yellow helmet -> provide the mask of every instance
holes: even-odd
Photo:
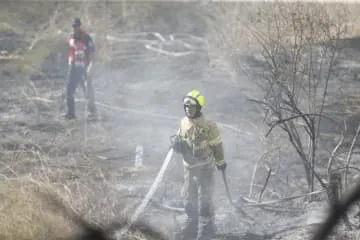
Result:
[[[184,100],[184,104],[197,104],[201,107],[203,107],[205,104],[205,100],[204,96],[202,96],[198,90],[192,90],[185,95]]]

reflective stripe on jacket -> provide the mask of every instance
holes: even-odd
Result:
[[[210,163],[220,165],[224,162],[223,155],[223,151],[222,147],[216,147],[222,144],[222,139],[218,128],[216,123],[207,119],[203,115],[195,119],[192,119],[185,117],[181,120],[180,125],[180,130],[179,134],[182,140],[188,145],[192,152],[195,162],[192,166],[198,166],[210,164]],[[184,165],[187,167],[192,167],[188,163],[184,158]],[[220,151],[219,153],[214,151]]]

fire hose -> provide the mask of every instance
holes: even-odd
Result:
[[[115,238],[120,240],[122,236],[128,231],[130,227],[138,218],[144,210],[149,202],[152,198],[158,187],[167,168],[172,157],[174,152],[172,148],[168,151],[168,152],[166,157],[162,165],[160,170],[157,175],[153,183],[142,201],[133,214],[127,226],[123,228],[120,232],[116,232],[115,234]]]
[[[143,200],[133,215],[132,219],[133,223],[137,219],[151,199],[155,192],[158,186],[161,181],[164,174],[174,153],[172,148],[171,148],[168,153],[163,163],[159,172],[149,190],[145,196]],[[236,205],[232,199],[227,180],[225,171],[221,171],[221,173],[226,192],[229,203],[237,210],[246,217],[254,221],[254,218],[252,217],[243,210],[240,206]]]
[[[122,231],[116,233],[115,236],[116,236],[118,240],[129,228],[131,224],[135,222],[140,215],[144,210],[149,202],[156,191],[169,164],[172,158],[174,151],[171,147],[153,183],[141,203],[137,208],[132,216],[131,220],[127,228],[126,226]],[[231,205],[245,216],[250,219],[254,221],[254,218],[250,216],[244,211],[243,211],[241,207],[236,205],[232,200],[227,181],[225,171],[222,171],[222,176],[226,191],[228,199]]]
[[[226,176],[225,171],[221,171],[221,173],[225,188],[228,200],[232,206],[236,209],[242,214],[253,221],[256,220],[248,214],[239,206],[234,203],[231,196],[230,192],[229,187]]]
[[[254,221],[254,218],[248,215],[241,207],[236,205],[232,199],[230,192],[229,187],[226,176],[225,170],[221,170],[221,173],[224,185],[225,185],[226,194],[229,202],[234,208],[246,217]],[[178,141],[179,144],[178,151],[181,152],[184,158],[184,159],[191,158],[192,158],[191,151],[187,145],[182,143],[183,142],[179,139],[178,134],[177,134],[170,137],[170,141],[172,144],[172,146],[175,146]],[[193,164],[195,162],[191,161],[190,160],[189,164]]]

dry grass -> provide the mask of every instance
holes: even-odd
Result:
[[[0,199],[1,204],[0,219],[0,225],[1,239],[7,240],[24,239],[54,239],[70,234],[73,227],[71,222],[67,221],[65,217],[55,211],[52,211],[46,200],[40,197],[39,192],[43,191],[43,189],[28,179],[25,178],[21,179],[6,181],[0,183]]]
[[[81,132],[55,122],[53,126],[49,123],[49,127],[62,129],[64,128],[68,131],[41,132],[38,128],[31,125],[24,125],[24,129],[10,122],[4,125],[14,128],[14,132],[9,132],[6,138],[0,141],[0,239],[8,240],[19,239],[56,239],[60,237],[72,236],[80,230],[84,231],[84,226],[80,224],[78,218],[91,224],[95,221],[104,225],[104,233],[113,226],[117,229],[121,227],[139,203],[140,198],[134,199],[131,191],[125,188],[118,189],[116,183],[122,179],[135,178],[140,174],[144,174],[144,169],[117,166],[116,170],[99,164],[95,153],[91,153],[91,150],[82,147],[84,139]],[[129,239],[151,239],[151,226],[138,224],[140,225],[132,227]],[[46,133],[50,142],[46,146],[38,142],[38,137],[43,138]],[[76,217],[71,209],[75,209],[80,217]],[[57,199],[66,205],[58,204]]]
[[[106,184],[106,180],[102,182],[82,181],[69,182],[49,181],[54,177],[49,169],[41,172],[41,171],[35,176],[28,175],[5,180],[0,182],[0,238],[4,240],[34,239],[74,239],[75,236],[86,230],[87,227],[95,227],[94,220],[102,226],[105,233],[110,234],[110,229],[119,229],[125,225],[129,216],[128,211],[134,209],[136,202],[132,205],[126,202],[125,192],[121,193],[117,192]],[[148,225],[138,222],[128,231],[129,239],[155,239],[163,239],[155,229]],[[95,239],[102,240],[102,238],[96,238]]]
[[[12,32],[19,35],[25,43],[25,47],[17,50],[7,57],[10,61],[3,68],[10,72],[21,72],[30,75],[34,73],[38,73],[45,61],[55,61],[48,57],[57,52],[62,52],[67,46],[66,40],[71,31],[71,19],[75,17],[80,17],[83,22],[83,28],[93,36],[97,50],[96,61],[101,62],[111,61],[111,49],[105,37],[108,34],[117,34],[126,31],[143,31],[138,27],[147,22],[145,19],[151,16],[156,6],[151,3],[131,3],[129,2],[125,5],[116,2],[112,3],[99,3],[91,1],[79,2],[65,2],[57,4],[43,1],[32,1],[19,8],[19,2],[7,2],[0,3],[0,33],[3,31]],[[117,50],[122,46],[117,45]]]
[[[293,15],[296,18],[305,18],[310,17],[315,22],[314,31],[321,31],[323,24],[327,24],[331,26],[332,31],[335,32],[337,27],[344,28],[341,38],[352,38],[360,36],[360,18],[358,13],[360,9],[360,4],[332,3],[287,3],[281,2],[277,3],[253,2],[235,2],[230,3],[211,3],[207,13],[212,17],[208,19],[208,25],[209,27],[206,38],[209,43],[209,54],[213,63],[231,73],[245,70],[238,61],[238,56],[244,54],[252,54],[261,52],[262,48],[259,44],[258,39],[254,37],[254,32],[259,37],[266,39],[268,45],[273,40],[280,39],[289,46],[293,43]],[[321,42],[322,38],[317,40]]]
[[[101,166],[95,150],[108,147],[107,143],[102,144],[97,143],[96,148],[88,149],[84,147],[84,138],[82,132],[74,126],[67,126],[58,122],[49,122],[37,125],[23,123],[19,126],[10,121],[6,123],[1,121],[4,131],[8,128],[13,129],[0,142],[0,239],[8,240],[19,239],[54,239],[68,234],[72,236],[83,228],[74,219],[72,215],[66,212],[67,208],[57,204],[54,198],[66,202],[65,206],[71,206],[84,220],[100,222],[106,227],[111,226],[114,222],[125,221],[139,203],[140,198],[133,198],[132,192],[126,188],[118,189],[116,183],[122,179],[135,178],[147,169],[127,168],[119,166],[114,170],[113,166]],[[129,239],[151,239],[150,234],[145,233],[137,227],[133,227],[131,235],[135,237]],[[27,106],[22,101],[17,101],[15,105],[18,109]],[[50,127],[49,131],[40,131],[41,127]],[[3,103],[9,103],[11,99],[4,97]],[[48,139],[46,145],[39,139]],[[146,225],[145,229],[150,230]]]
[[[97,35],[96,46],[99,50],[97,56],[98,61],[111,61],[111,49],[106,41],[103,41],[106,34],[114,34],[125,32],[135,32],[144,31],[149,25],[149,20],[159,18],[159,12],[164,12],[171,4],[152,2],[129,2],[125,4],[121,2],[101,3],[91,1],[73,3],[67,2],[55,4],[42,1],[32,1],[22,8],[18,7],[19,2],[0,2],[0,30],[10,30],[23,36],[32,48],[30,52],[25,49],[20,50],[23,60],[11,61],[8,67],[20,72],[34,72],[47,56],[61,47],[61,43],[71,29],[69,27],[69,20],[76,15],[83,19],[85,29],[91,29],[91,33]],[[210,54],[217,57],[216,61],[225,62],[223,55],[231,55],[235,56],[239,53],[258,49],[258,46],[249,32],[249,27],[262,31],[268,31],[265,25],[278,8],[285,14],[292,11],[294,5],[282,3],[277,4],[257,2],[252,3],[240,2],[238,3],[219,3],[209,4],[210,7],[199,8],[196,14],[201,15],[209,14],[215,16],[208,26],[208,39],[211,45],[216,47],[210,47]],[[345,4],[317,4],[326,11],[330,20],[336,20],[340,15],[345,13],[348,37],[360,36],[360,18],[358,13],[360,9],[360,4]],[[155,29],[169,29],[165,22],[161,27],[157,21]],[[228,52],[229,44],[233,46],[232,52]],[[173,7],[180,3],[172,3]],[[279,24],[286,26],[285,22]],[[210,9],[207,14],[205,9]],[[62,30],[59,36],[58,30]],[[180,21],[189,21],[185,19]],[[121,47],[120,43],[117,48]]]

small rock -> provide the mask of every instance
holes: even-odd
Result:
[[[30,77],[31,82],[32,81],[41,80],[43,79],[43,76],[39,74],[32,74]]]

